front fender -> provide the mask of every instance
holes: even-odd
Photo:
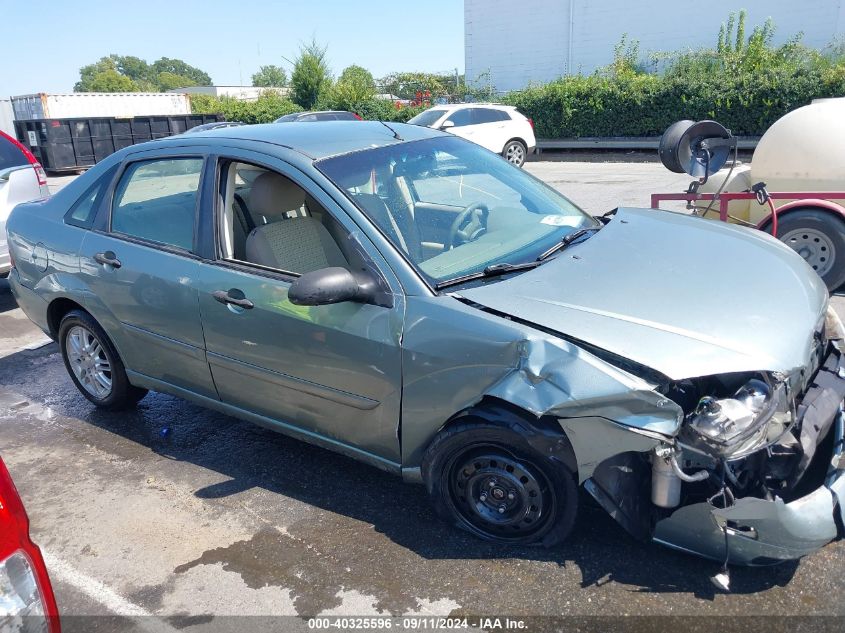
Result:
[[[448,297],[432,300],[410,299],[403,342],[402,455],[405,469],[419,466],[425,449],[436,434],[457,412],[476,405],[486,398],[506,402],[537,418],[551,417],[559,420],[562,429],[570,438],[578,463],[579,479],[587,479],[598,463],[618,453],[629,451],[647,451],[660,441],[675,436],[684,415],[678,406],[653,390],[653,385],[601,359],[570,342],[474,308],[453,303],[454,311],[446,309]]]

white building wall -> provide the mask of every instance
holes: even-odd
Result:
[[[775,42],[780,43],[803,31],[806,44],[820,49],[845,32],[845,0],[713,0],[703,3],[686,0],[524,0],[465,0],[465,60],[466,76],[471,82],[488,71],[490,83],[500,91],[522,88],[530,83],[545,83],[566,74],[588,74],[612,61],[614,47],[624,34],[640,42],[640,53],[645,58],[652,52],[681,50],[715,46],[720,25],[726,21],[729,13],[747,9],[746,34],[772,16],[776,26]]]

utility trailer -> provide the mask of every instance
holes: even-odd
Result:
[[[661,139],[659,153],[664,166],[677,173],[686,173],[696,178],[685,193],[656,193],[651,196],[651,206],[656,209],[663,201],[685,201],[692,214],[706,216],[711,213],[723,221],[760,229],[775,236],[801,255],[833,292],[845,285],[845,151],[845,98],[816,100],[783,116],[768,129],[756,147],[750,165],[737,162],[737,140],[724,127],[713,121],[681,121],[668,128]],[[734,162],[726,163],[732,150]]]

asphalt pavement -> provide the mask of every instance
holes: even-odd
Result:
[[[34,539],[43,547],[67,631],[201,631],[216,623],[234,630],[309,629],[308,616],[354,615],[636,616],[837,616],[832,625],[839,626],[845,613],[845,544],[839,541],[800,561],[774,567],[733,569],[731,594],[717,591],[708,579],[719,565],[631,539],[607,514],[584,497],[575,533],[564,545],[552,549],[504,547],[481,542],[450,527],[435,516],[423,489],[355,461],[166,395],[150,393],[133,412],[110,413],[97,410],[77,392],[65,372],[58,349],[25,319],[11,297],[6,281],[0,279],[0,454],[11,471],[31,518]],[[530,162],[528,169],[595,214],[621,205],[647,206],[650,192],[685,188],[685,180],[653,163]],[[226,618],[227,616],[289,616],[270,620]],[[845,297],[835,297],[835,306],[845,318]],[[657,621],[643,620],[646,631]]]

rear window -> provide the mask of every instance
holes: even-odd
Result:
[[[0,135],[0,171],[8,168],[22,166],[29,164],[28,159],[16,144],[3,135]]]

